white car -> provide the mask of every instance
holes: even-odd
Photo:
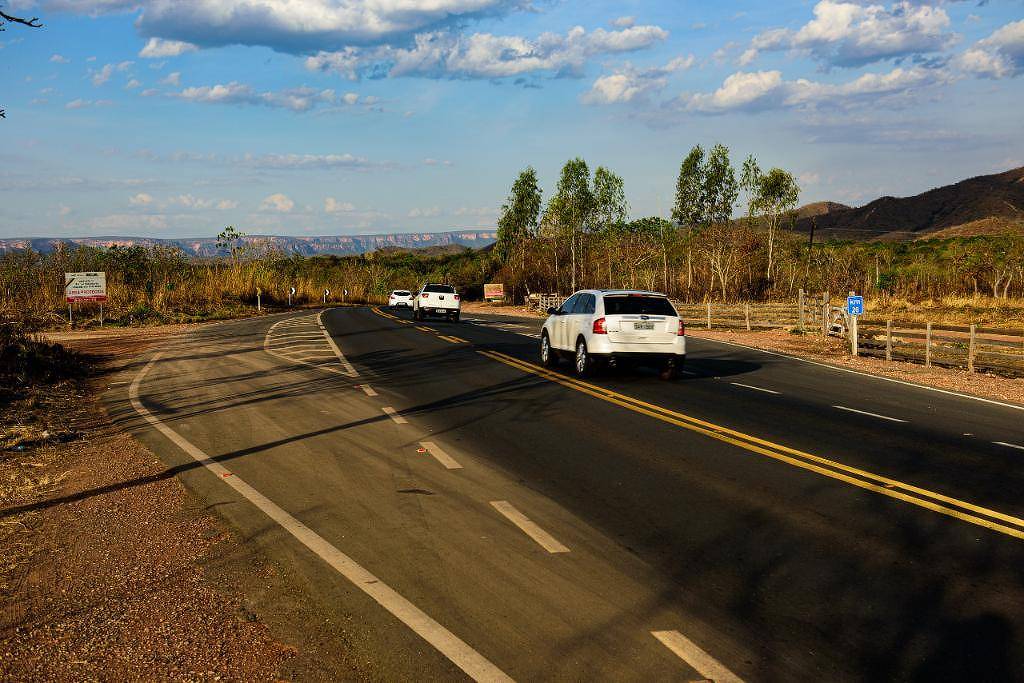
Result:
[[[572,295],[557,309],[551,308],[542,330],[540,352],[542,364],[552,368],[561,356],[572,357],[576,374],[582,377],[613,360],[634,360],[658,363],[664,379],[676,378],[686,359],[685,325],[667,297],[661,293],[633,290],[583,290]]]
[[[441,284],[424,284],[413,300],[413,319],[422,320],[428,315],[446,316],[450,321],[459,322],[461,305],[460,297],[453,286]]]
[[[401,307],[412,308],[414,296],[413,296],[412,292],[405,290],[394,290],[389,294],[388,306],[393,309]]]

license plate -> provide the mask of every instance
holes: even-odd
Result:
[[[653,322],[634,322],[634,330],[653,330],[655,326]]]

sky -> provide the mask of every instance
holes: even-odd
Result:
[[[326,235],[492,228],[516,174],[529,165],[537,170],[547,200],[565,160],[578,156],[623,176],[632,216],[669,215],[679,163],[693,145],[726,144],[737,167],[752,153],[763,168],[780,167],[795,174],[803,203],[828,199],[857,206],[883,195],[907,196],[968,177],[1024,165],[1024,1],[967,2],[695,2],[675,0],[0,0],[7,13],[41,17],[40,30],[7,24],[0,38],[0,175],[0,237],[114,235],[172,237],[213,236],[227,224],[249,234]]]

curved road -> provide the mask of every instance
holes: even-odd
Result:
[[[536,365],[538,321],[467,314],[463,323],[412,323],[408,314],[350,307],[225,323],[184,338],[133,370],[132,385],[114,387],[107,396],[111,412],[151,447],[194,491],[278,564],[315,608],[311,631],[356,623],[355,655],[378,663],[381,678],[616,680],[1013,680],[1024,672],[1024,410],[829,368],[745,348],[691,338],[686,377],[663,383],[651,371],[611,371],[583,383]]]

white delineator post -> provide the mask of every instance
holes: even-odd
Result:
[[[972,373],[975,372],[976,339],[976,325],[972,323],[970,326],[970,336],[968,354],[968,371]]]
[[[886,336],[885,359],[888,363],[892,361],[892,320],[888,319],[886,326]]]
[[[750,314],[750,305],[748,301],[745,305],[745,322],[747,331],[751,331]]]
[[[706,325],[708,330],[712,329],[711,318],[711,305],[710,300],[707,304],[707,308]]]
[[[925,356],[925,367],[931,367],[932,323],[927,321],[926,326],[926,333]]]

